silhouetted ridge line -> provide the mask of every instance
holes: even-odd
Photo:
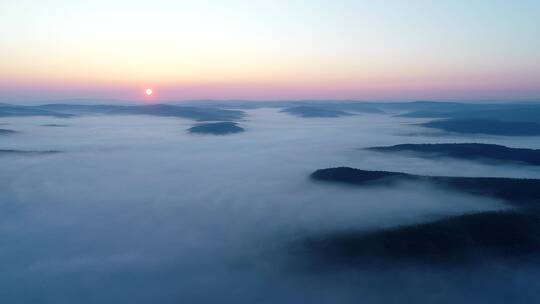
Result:
[[[313,172],[310,176],[313,180],[329,182],[335,182],[360,186],[391,186],[399,182],[410,181],[428,183],[443,188],[475,195],[495,197],[517,205],[532,204],[540,202],[540,179],[526,179],[494,177],[458,177],[436,176],[428,176],[416,175],[398,172],[378,171],[369,171],[345,167],[337,167],[339,168],[320,169]]]
[[[382,152],[397,153],[410,152],[417,156],[434,158],[439,157],[449,157],[461,159],[487,160],[520,162],[535,165],[540,165],[540,150],[536,149],[512,148],[501,145],[474,143],[447,143],[443,144],[403,144],[391,146],[368,147],[367,150]]]
[[[529,136],[540,135],[540,124],[535,122],[515,122],[487,119],[448,119],[431,121],[420,125],[424,127],[437,129],[449,132],[468,134],[481,134],[494,135],[517,136]]]

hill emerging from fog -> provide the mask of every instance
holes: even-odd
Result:
[[[26,150],[6,149],[0,149],[0,156],[5,155],[41,155],[54,154],[61,153],[61,151],[55,150]]]
[[[424,127],[437,129],[449,132],[468,134],[482,134],[493,135],[516,136],[531,136],[540,135],[540,124],[535,122],[515,122],[486,119],[472,119],[451,119],[437,120],[420,124],[420,125]]]
[[[223,135],[244,132],[244,128],[240,127],[234,122],[218,122],[216,123],[208,123],[200,124],[196,126],[189,128],[188,131],[190,133],[202,134]]]
[[[398,115],[402,117],[427,118],[465,119],[478,119],[497,120],[517,122],[536,122],[540,121],[540,104],[536,103],[522,104],[505,103],[493,104],[441,103],[435,102],[426,102],[422,103],[412,103],[408,106],[404,106],[404,110],[409,110],[409,112]]]
[[[501,145],[492,144],[470,143],[448,143],[443,144],[402,144],[390,146],[369,147],[367,150],[390,153],[401,153],[412,154],[416,156],[432,158],[447,157],[462,159],[502,161],[518,162],[533,165],[540,165],[540,150],[536,149],[512,148]]]
[[[13,130],[7,129],[0,129],[0,135],[7,135],[16,133],[18,132]]]
[[[540,203],[540,179],[526,179],[510,178],[488,177],[458,177],[436,176],[428,176],[416,175],[398,172],[380,171],[370,171],[357,169],[346,167],[336,167],[338,168],[320,169],[315,171],[309,176],[315,181],[334,182],[359,186],[392,186],[399,182],[416,182],[427,183],[439,187],[455,191],[462,192],[474,195],[487,196],[502,199],[512,204],[521,205]]]
[[[537,254],[540,250],[540,217],[537,211],[531,210],[518,210],[520,211],[490,212],[454,216],[431,222],[379,230],[361,231],[340,231],[306,238],[301,243],[301,252],[312,263],[319,267],[348,267],[356,265],[365,266],[374,265],[388,265],[387,262],[413,262],[425,264],[454,266],[472,263],[487,262],[494,259],[519,259],[530,258],[539,259]]]

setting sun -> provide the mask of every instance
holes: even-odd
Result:
[[[153,93],[152,89],[148,88],[145,92],[147,96],[151,96]]]

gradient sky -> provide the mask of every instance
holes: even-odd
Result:
[[[410,100],[419,99],[496,100],[540,99],[540,1],[473,1],[329,1],[228,1],[224,0],[172,1],[44,1],[7,0],[0,2],[0,102],[26,102],[72,98],[113,98],[144,101],[144,88],[153,87],[156,100],[217,99],[321,99]]]

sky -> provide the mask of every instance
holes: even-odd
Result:
[[[242,99],[265,100],[311,99],[404,100],[540,100],[540,0],[397,1],[294,1],[216,1],[119,1],[43,1],[0,1],[0,102],[18,103],[77,98],[161,101],[203,99]],[[151,97],[144,95],[147,88],[154,90]]]

